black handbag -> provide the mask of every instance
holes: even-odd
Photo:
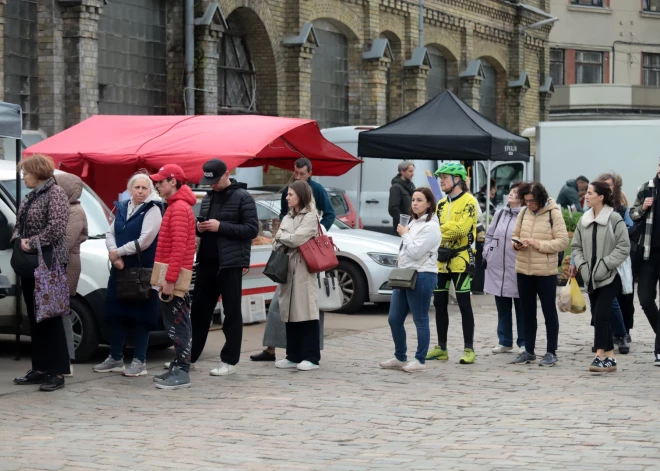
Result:
[[[283,284],[287,282],[288,276],[289,257],[285,252],[273,250],[266,264],[263,274],[276,283]]]
[[[118,300],[123,301],[141,301],[148,300],[152,288],[151,284],[152,268],[146,268],[142,267],[141,256],[141,250],[137,241],[134,241],[140,266],[131,268],[125,268],[121,270],[117,270],[116,279],[116,295]]]
[[[21,238],[19,237],[14,240],[13,250],[10,263],[14,271],[22,278],[34,278],[34,272],[37,268],[39,263],[38,254],[37,250],[30,251],[26,252],[21,249]],[[53,248],[51,244],[42,248],[43,257],[48,269],[52,269]]]

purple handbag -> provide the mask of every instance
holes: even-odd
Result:
[[[48,268],[44,260],[41,246],[39,238],[36,239],[39,264],[34,273],[35,283],[34,293],[35,315],[37,323],[60,316],[67,315],[70,313],[70,306],[69,289],[67,281],[65,269],[57,260],[53,265],[52,271]]]

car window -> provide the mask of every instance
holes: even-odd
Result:
[[[348,214],[349,210],[344,197],[342,193],[329,193],[330,200],[336,215],[337,216],[343,216]]]

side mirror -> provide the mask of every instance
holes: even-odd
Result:
[[[7,218],[4,213],[0,212],[0,250],[6,250],[11,248],[11,238],[14,228],[14,224],[9,224]]]

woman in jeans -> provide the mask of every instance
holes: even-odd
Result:
[[[596,356],[589,367],[590,372],[612,372],[617,370],[610,321],[612,302],[622,292],[622,281],[616,269],[625,262],[630,252],[630,243],[626,225],[622,218],[612,207],[612,192],[606,183],[595,181],[590,184],[586,193],[585,202],[590,209],[585,213],[577,227],[572,243],[572,248],[575,258],[575,264],[587,287],[593,317],[594,317]]]
[[[554,366],[558,360],[556,352],[558,341],[559,321],[555,302],[558,268],[558,254],[568,247],[568,235],[562,213],[553,199],[549,198],[546,189],[538,181],[523,185],[519,190],[519,194],[526,207],[521,210],[517,218],[511,241],[513,248],[517,251],[516,260],[516,269],[521,305],[524,314],[525,340],[525,350],[511,363],[518,364],[529,363],[536,360],[535,347],[537,328],[537,295],[540,300],[546,326],[547,338],[547,352],[538,365],[543,366]]]
[[[512,352],[513,346],[512,309],[515,305],[517,332],[517,342],[520,354],[525,350],[523,313],[520,304],[518,289],[517,277],[515,269],[516,253],[510,246],[509,242],[516,224],[517,217],[521,210],[521,200],[517,191],[523,184],[519,182],[512,184],[508,198],[507,207],[494,214],[493,221],[488,229],[483,251],[483,258],[487,263],[484,292],[495,296],[495,301],[498,313],[498,323],[497,332],[499,344],[491,350],[494,354]]]
[[[395,346],[394,358],[380,363],[381,367],[387,369],[400,369],[409,373],[426,371],[425,363],[430,341],[430,333],[428,312],[434,287],[437,283],[437,253],[441,240],[439,221],[435,213],[436,202],[431,190],[425,187],[416,189],[412,195],[411,222],[406,228],[399,224],[396,231],[403,238],[398,257],[398,267],[416,270],[417,274],[415,289],[393,289],[388,321],[390,325]],[[414,361],[407,362],[407,347],[404,321],[411,310],[417,331],[418,343]]]
[[[106,299],[106,317],[111,327],[110,354],[104,362],[93,367],[94,372],[120,372],[125,376],[134,377],[148,374],[146,366],[146,355],[149,339],[149,330],[157,325],[159,308],[157,292],[151,289],[149,299],[141,301],[125,301],[117,299],[117,273],[125,268],[138,267],[153,268],[158,236],[162,220],[162,205],[149,176],[143,173],[138,173],[131,177],[127,186],[132,198],[123,202],[115,203],[116,217],[105,237],[109,260],[112,264]],[[129,331],[133,333],[134,357],[128,369],[124,366],[123,351],[126,340],[126,335]],[[138,258],[136,243],[140,246],[141,253]]]
[[[319,228],[319,220],[314,202],[311,188],[307,182],[300,180],[290,183],[286,199],[288,203],[289,211],[282,221],[273,243],[273,250],[285,250],[289,257],[287,282],[280,285],[279,302],[281,320],[286,323],[286,358],[275,362],[276,368],[296,368],[301,371],[318,370],[321,355],[319,338],[320,334],[317,282],[316,274],[308,272],[307,265],[298,248],[318,234]]]
[[[21,248],[24,252],[36,251],[38,239],[42,248],[52,247],[52,264],[58,263],[65,268],[69,261],[69,252],[66,239],[66,230],[69,217],[69,203],[65,192],[54,180],[54,163],[50,157],[42,155],[35,155],[20,162],[18,166],[22,172],[26,187],[32,190],[20,204],[16,218],[16,224],[12,237],[12,241],[19,239]],[[42,391],[54,391],[64,387],[65,381],[63,376],[70,373],[70,362],[64,325],[62,317],[55,317],[36,323],[34,290],[36,279],[32,276],[21,276],[22,290],[31,329],[32,367],[24,377],[15,378],[13,382],[20,385],[39,384]],[[66,278],[61,278],[62,288],[67,293]]]

